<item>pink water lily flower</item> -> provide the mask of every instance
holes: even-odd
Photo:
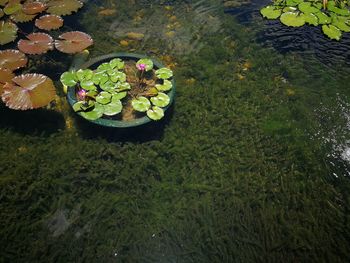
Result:
[[[143,71],[146,69],[146,64],[137,64],[136,66],[138,70]]]
[[[77,93],[78,99],[81,100],[85,100],[86,94],[87,94],[86,90],[82,89],[80,89]]]

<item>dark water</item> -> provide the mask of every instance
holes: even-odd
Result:
[[[219,0],[197,1],[85,1],[85,7],[66,21],[65,29],[73,28],[86,31],[94,37],[94,46],[90,50],[91,57],[114,52],[129,52],[144,53],[162,61],[173,69],[177,86],[176,104],[163,121],[131,130],[102,129],[76,117],[67,104],[62,90],[57,81],[58,101],[48,109],[25,112],[14,112],[1,105],[0,138],[0,217],[1,241],[0,262],[349,262],[350,224],[349,202],[350,198],[350,135],[349,75],[350,34],[345,34],[340,42],[330,41],[322,35],[319,28],[309,27],[294,29],[288,28],[275,21],[262,20],[258,10],[269,1],[233,1],[236,7],[228,8]],[[56,81],[63,70],[68,69],[73,58],[51,53],[29,70],[48,73]],[[126,35],[131,32],[143,34],[140,39],[132,39]],[[115,10],[109,15],[103,15],[103,10]]]

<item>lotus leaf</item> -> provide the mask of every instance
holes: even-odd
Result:
[[[104,110],[104,106],[98,103],[95,103],[93,110],[84,112],[84,111],[79,113],[86,119],[90,120],[94,120],[98,119],[103,116]]]
[[[123,91],[125,92],[119,92],[112,94],[112,102],[115,100],[120,100],[127,96],[127,92]]]
[[[123,69],[124,67],[124,62],[119,58],[114,58],[116,59],[112,59],[109,63],[110,67],[114,69],[115,68],[119,69]]]
[[[156,69],[155,73],[158,78],[163,79],[168,79],[172,77],[173,76],[173,72],[170,69],[166,68],[162,68],[157,70]]]
[[[108,75],[110,76],[110,80],[113,82],[125,82],[126,80],[126,74],[122,72],[116,71],[113,72],[115,73]]]
[[[107,104],[111,102],[112,97],[111,93],[104,91],[100,92],[96,97],[96,101],[101,104]]]
[[[155,120],[159,120],[164,117],[164,110],[162,108],[155,106],[153,106],[151,110],[150,108],[147,112],[147,115],[150,119]]]
[[[320,12],[320,9],[317,8],[311,5],[311,2],[303,2],[298,5],[298,9],[302,12],[306,14],[311,13],[315,13]]]
[[[0,21],[0,44],[3,45],[11,42],[15,40],[17,36],[17,32],[18,28],[17,27],[14,23],[10,22],[8,22]]]
[[[292,12],[286,12],[281,15],[280,20],[282,23],[288,26],[297,27],[303,26],[305,23],[305,18],[303,14]]]
[[[28,35],[27,34],[27,39],[21,39],[18,43],[18,49],[24,53],[29,54],[41,54],[45,53],[54,48],[53,45],[53,39],[50,35],[43,33],[32,33]]]
[[[117,85],[117,84],[111,81],[107,81],[107,82],[100,84],[100,88],[105,91],[116,91]]]
[[[35,26],[39,28],[39,29],[46,30],[50,31],[51,30],[57,29],[63,26],[63,20],[60,16],[54,15],[44,15],[46,16],[41,16],[41,17],[35,20]]]
[[[136,65],[137,67],[141,64],[144,64],[145,66],[145,70],[148,71],[153,69],[153,61],[149,59],[143,58],[145,59],[141,59],[137,61]]]
[[[109,80],[109,77],[107,73],[102,72],[98,72],[94,74],[92,80],[96,85],[101,85],[105,83]]]
[[[169,96],[167,94],[159,92],[157,96],[153,97],[150,99],[153,105],[160,107],[165,107],[169,104],[170,100]]]
[[[126,82],[122,83],[118,83],[117,85],[117,89],[116,87],[117,92],[121,92],[123,91],[130,90],[131,88],[130,84]]]
[[[149,100],[145,97],[141,96],[136,99],[133,99],[132,102],[132,107],[137,111],[141,112],[145,112],[150,108],[151,104]]]
[[[22,5],[19,3],[15,3],[13,4],[9,3],[9,4],[5,6],[3,10],[6,15],[11,15],[21,10],[22,9]]]
[[[280,16],[282,12],[281,9],[278,9],[274,6],[266,6],[260,10],[260,12],[262,15],[264,17],[268,19],[276,19]]]
[[[172,84],[171,81],[167,80],[165,80],[164,79],[163,84],[156,84],[155,86],[157,90],[162,91],[167,91],[171,89],[172,88]]]
[[[108,116],[112,116],[117,114],[121,112],[123,107],[121,101],[119,100],[112,100],[111,102],[105,105],[104,106],[104,114]]]
[[[88,91],[96,90],[97,89],[92,80],[84,80],[80,82],[80,86],[84,89]]]
[[[0,67],[5,68],[12,70],[15,70],[19,68],[24,67],[27,63],[28,60],[24,53],[20,52],[21,51],[11,49],[7,49],[7,50],[0,51]]]
[[[323,31],[329,38],[334,39],[339,41],[341,36],[342,35],[341,30],[339,30],[336,26],[330,25],[323,25],[322,28]]]
[[[303,16],[305,17],[305,22],[312,25],[317,26],[318,24],[318,19],[316,15],[312,13],[307,13]]]
[[[71,87],[75,86],[77,84],[77,80],[76,73],[73,71],[69,71],[71,72],[65,72],[61,75],[60,80],[62,84],[66,86]]]
[[[80,81],[87,80],[91,80],[93,78],[94,74],[92,70],[88,69],[83,69],[85,70],[79,69],[76,73],[77,79]]]
[[[48,7],[47,12],[52,14],[59,15],[69,15],[76,11],[83,6],[83,3],[77,0],[52,0],[48,3]]]
[[[89,101],[79,101],[77,102],[72,106],[74,111],[77,112],[86,111],[93,108],[91,107],[94,107],[95,103],[91,100],[87,100]]]
[[[327,24],[331,23],[331,18],[329,16],[322,12],[319,12],[315,14],[318,18],[318,24],[323,25],[323,24]]]
[[[70,31],[72,32],[67,32],[60,35],[58,40],[55,40],[55,45],[56,49],[64,53],[73,54],[73,53],[77,53],[82,51],[93,44],[93,40],[90,35],[87,34],[83,32],[77,31]]]

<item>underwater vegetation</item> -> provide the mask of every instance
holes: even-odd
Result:
[[[3,101],[10,109],[23,110],[39,108],[48,105],[55,97],[55,88],[51,79],[43,74],[23,74],[15,77],[15,70],[26,67],[28,60],[26,55],[40,55],[52,50],[55,48],[61,52],[69,54],[77,53],[82,51],[93,44],[92,38],[86,33],[77,31],[66,32],[58,36],[55,41],[48,33],[39,32],[33,27],[34,32],[26,33],[19,27],[19,23],[26,23],[34,20],[37,16],[43,15],[36,19],[34,24],[37,29],[48,31],[56,30],[63,26],[64,19],[60,16],[69,15],[76,11],[83,6],[83,3],[77,0],[45,0],[41,1],[23,0],[4,0],[0,2],[0,45],[5,45],[17,40],[19,34],[24,37],[17,42],[17,46],[18,50],[13,48],[0,51],[0,95]],[[48,14],[42,15],[45,11]]]
[[[341,1],[315,0],[274,0],[272,5],[268,5],[260,10],[262,16],[268,19],[280,19],[281,23],[287,26],[294,27],[300,27],[306,24],[316,26],[321,25],[323,33],[331,39],[340,40],[343,32],[350,32],[350,9],[349,11],[350,3],[346,0]]]

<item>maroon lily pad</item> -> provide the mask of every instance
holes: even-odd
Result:
[[[34,33],[27,35],[27,40],[22,39],[18,42],[18,46],[19,50],[27,54],[42,54],[54,48],[53,43],[53,39],[50,35],[43,33]]]
[[[26,14],[31,15],[38,14],[42,12],[47,8],[45,4],[41,2],[37,1],[33,1],[35,2],[26,2],[23,4],[22,11]]]
[[[20,52],[21,51],[11,49],[7,49],[7,50],[0,51],[0,67],[9,69],[10,70],[15,70],[22,67],[26,66],[28,60],[24,53]]]
[[[1,95],[3,90],[3,86],[8,82],[11,82],[14,77],[15,77],[14,73],[10,70],[6,68],[0,68],[0,95]]]
[[[63,27],[63,20],[60,16],[54,15],[46,15],[36,19],[35,24],[39,29],[46,30],[54,30],[60,28],[62,25]]]
[[[55,43],[55,47],[60,51],[64,53],[71,53],[69,54],[77,53],[82,51],[93,44],[93,40],[92,40],[91,36],[83,32],[77,31],[71,31],[73,32],[68,32],[61,35],[59,37],[60,40],[56,40]]]
[[[44,75],[40,74],[23,74],[12,79],[13,83],[7,82],[3,87],[2,100],[9,108],[19,110],[23,110],[39,108],[45,106],[51,102],[55,97],[55,88],[53,83],[51,79]]]

